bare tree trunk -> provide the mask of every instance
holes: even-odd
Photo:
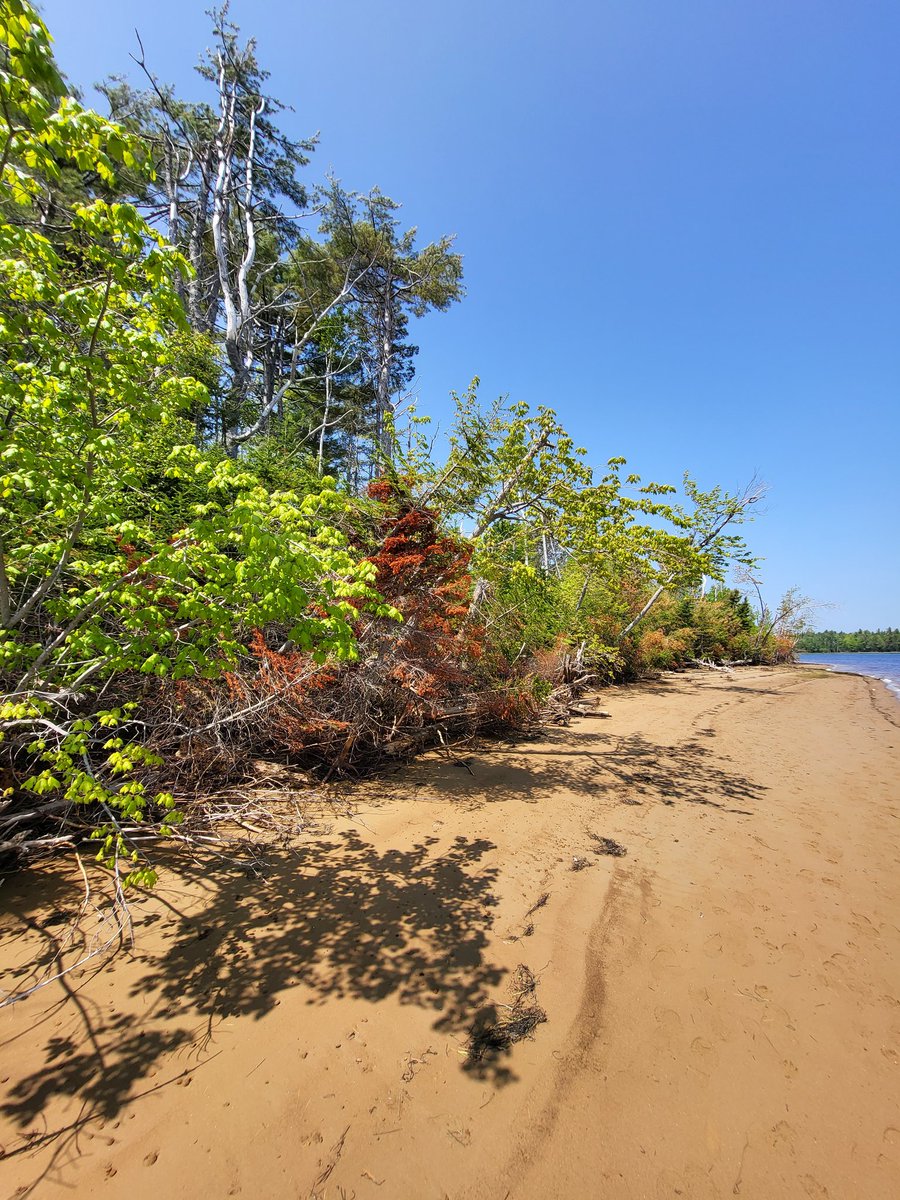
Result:
[[[226,88],[224,55],[219,54],[219,91],[220,117],[215,136],[216,164],[216,174],[213,191],[212,235],[226,322],[225,337],[226,348],[230,362],[237,344],[239,318],[231,284],[227,251],[227,225],[230,214],[231,181],[232,173],[232,151],[235,128],[235,107],[236,99],[233,86],[230,91]]]
[[[332,395],[333,367],[333,351],[329,349],[326,355],[325,390],[325,404],[318,445],[317,466],[317,472],[320,478],[323,474],[324,440],[327,427]]]
[[[577,615],[579,612],[585,599],[592,573],[593,572],[589,569],[586,572],[585,577],[574,611],[573,615]]]
[[[382,310],[380,317],[378,370],[376,384],[376,446],[387,459],[391,459],[393,451],[393,439],[389,415],[391,408],[391,372],[394,336],[394,312],[392,288],[392,278],[389,271],[385,280]]]
[[[167,239],[173,245],[178,245],[179,225],[179,174],[177,160],[177,148],[170,137],[166,136],[164,163],[164,184],[168,202],[167,221]],[[174,281],[176,289],[182,302],[185,303],[185,281],[179,271]]]
[[[215,136],[217,166],[213,194],[212,235],[225,320],[224,345],[232,375],[231,394],[235,407],[239,408],[246,394],[253,363],[252,345],[248,336],[252,320],[247,279],[257,252],[252,206],[256,121],[264,106],[262,100],[250,116],[249,141],[244,171],[243,210],[246,245],[234,279],[229,259],[234,149],[236,125],[236,84],[227,82],[224,55],[219,53],[219,90],[220,117]],[[226,443],[233,449],[234,441],[226,433]]]
[[[673,580],[670,574],[665,582],[659,586],[637,615],[636,617],[632,619],[620,633],[617,640],[620,644],[634,628],[652,609],[664,593],[668,584]]]
[[[243,213],[246,242],[245,252],[238,270],[237,281],[241,322],[242,328],[252,320],[252,313],[248,282],[249,274],[256,258],[256,239],[253,196],[257,127],[257,121],[265,109],[265,100],[261,99],[250,117],[249,138],[245,167]]]
[[[348,475],[350,480],[351,494],[356,495],[359,493],[360,483],[359,448],[358,439],[354,433],[351,449],[351,455],[348,467]]]
[[[204,253],[204,236],[208,227],[214,147],[209,143],[198,166],[200,177],[188,241],[187,254],[193,273],[187,284],[187,307],[189,323],[196,332],[209,333],[213,327],[214,316],[208,296],[209,282]]]

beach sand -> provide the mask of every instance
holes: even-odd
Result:
[[[309,806],[310,829],[293,846],[269,848],[260,878],[228,862],[201,871],[183,858],[167,865],[156,893],[135,904],[135,945],[102,971],[93,964],[0,1013],[0,1197],[268,1198],[490,1200],[689,1198],[895,1200],[900,1184],[900,706],[877,681],[798,668],[680,675],[599,695],[609,718],[584,718],[532,740],[435,755],[352,793],[351,803]],[[79,874],[55,868],[0,886],[0,988],[23,987],[26,963],[52,954],[82,896]],[[517,1021],[524,1030],[547,1016],[516,1044],[492,1046],[483,1032]],[[628,853],[611,857],[596,838],[614,839]]]

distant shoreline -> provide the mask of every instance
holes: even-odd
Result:
[[[826,670],[830,676],[852,676],[880,685],[882,689],[888,693],[891,703],[895,706],[900,700],[900,669],[896,679],[886,678],[880,674],[858,670],[854,670],[852,666],[836,665],[827,661],[819,663],[796,661],[791,666],[802,669]],[[889,654],[896,654],[900,668],[900,652],[859,651],[855,652],[820,652],[804,651],[803,654],[829,655],[853,653],[857,657],[868,655],[883,657]]]

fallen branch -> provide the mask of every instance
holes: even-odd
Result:
[[[687,664],[699,668],[725,673],[730,675],[732,672],[730,667],[726,665],[714,663],[713,661],[704,659],[688,659]]]

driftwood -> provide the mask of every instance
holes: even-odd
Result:
[[[467,1068],[495,1060],[510,1049],[516,1042],[532,1037],[537,1026],[547,1020],[547,1012],[537,1003],[536,994],[538,980],[526,965],[520,963],[510,983],[510,1003],[492,1005],[473,1025],[469,1034]]]
[[[579,697],[598,677],[596,673],[587,673],[557,685],[551,692],[544,703],[539,714],[541,722],[567,725],[572,716],[609,718],[611,715],[608,711],[596,708],[593,703],[587,700],[580,700]]]
[[[587,706],[588,705],[576,703],[569,706],[569,711],[570,715],[590,717],[609,718],[612,714],[608,711]]]
[[[700,668],[731,674],[734,667],[746,665],[751,665],[752,660],[748,659],[740,660],[731,660],[720,664],[708,659],[689,659],[687,664]]]

